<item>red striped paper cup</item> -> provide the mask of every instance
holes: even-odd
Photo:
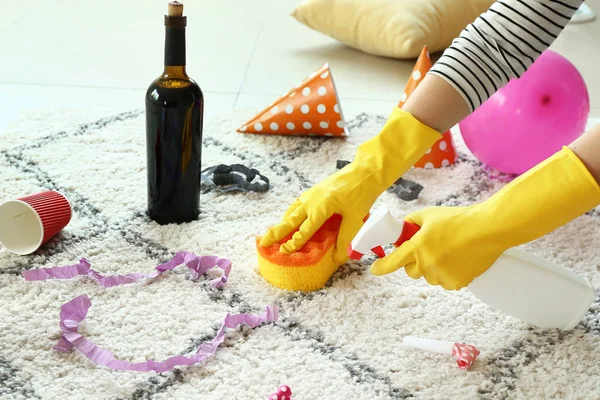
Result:
[[[0,242],[7,250],[20,255],[31,254],[62,230],[70,222],[72,215],[71,205],[65,196],[55,191],[48,191],[4,202],[0,207]]]

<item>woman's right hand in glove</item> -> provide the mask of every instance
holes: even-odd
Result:
[[[490,268],[501,254],[508,249],[533,240],[547,234],[600,204],[600,186],[579,157],[570,148],[566,147],[511,182],[485,201],[468,207],[437,207],[427,208],[408,215],[405,219],[421,227],[418,232],[389,255],[376,261],[371,267],[373,275],[385,275],[403,267],[409,276],[416,279],[423,277],[432,285],[439,285],[448,290],[458,290],[468,285],[477,277]]]

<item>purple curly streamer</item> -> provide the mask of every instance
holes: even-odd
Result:
[[[63,335],[53,349],[62,352],[67,352],[75,348],[81,352],[84,356],[96,364],[116,370],[125,370],[141,372],[154,371],[158,373],[169,371],[178,366],[187,366],[198,363],[215,354],[219,345],[224,341],[226,328],[235,328],[240,325],[244,324],[254,328],[266,322],[271,322],[278,319],[278,308],[274,306],[267,306],[262,314],[258,315],[244,313],[240,314],[227,314],[223,321],[221,326],[214,338],[201,344],[195,354],[191,356],[172,356],[163,361],[148,360],[144,362],[134,363],[116,359],[111,352],[99,347],[78,332],[79,327],[87,315],[88,311],[92,304],[90,299],[85,295],[81,295],[62,305],[60,315],[60,327]]]
[[[85,318],[92,302],[85,294],[75,298],[61,306],[60,319],[61,338],[54,348],[56,351],[66,352],[75,348],[94,363],[117,370],[126,370],[142,372],[154,371],[160,373],[172,370],[175,366],[186,366],[198,363],[213,355],[224,340],[226,328],[234,328],[240,325],[244,324],[254,328],[266,322],[276,321],[279,315],[277,306],[268,305],[263,313],[259,315],[245,313],[241,314],[226,314],[221,326],[216,335],[212,340],[202,343],[193,356],[172,356],[163,361],[148,360],[144,362],[134,363],[116,359],[110,351],[100,348],[78,332],[79,327]],[[122,275],[104,276],[91,268],[91,263],[83,257],[78,264],[60,267],[43,268],[21,272],[26,281],[37,281],[53,279],[71,279],[78,276],[87,276],[93,279],[105,288],[132,283],[145,279],[155,278],[167,271],[175,269],[178,265],[185,264],[189,269],[194,279],[197,279],[210,269],[216,266],[224,271],[222,276],[211,281],[212,287],[219,287],[226,283],[231,269],[231,261],[214,256],[197,256],[190,252],[179,252],[169,261],[157,266],[155,271],[149,274],[137,273]]]
[[[60,267],[43,268],[25,271],[21,272],[26,281],[37,281],[53,279],[71,279],[77,276],[87,276],[95,280],[102,286],[106,288],[120,285],[133,283],[145,279],[152,279],[161,275],[165,272],[175,269],[178,265],[185,264],[189,269],[192,275],[193,279],[197,279],[213,267],[217,267],[223,270],[222,276],[211,281],[212,287],[219,287],[227,282],[231,268],[231,261],[214,256],[197,256],[190,252],[179,252],[171,260],[156,267],[156,271],[149,274],[141,273],[134,273],[123,275],[104,276],[91,268],[91,263],[83,257],[78,264]]]

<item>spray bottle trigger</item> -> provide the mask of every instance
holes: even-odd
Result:
[[[404,220],[404,225],[400,236],[396,242],[395,241],[394,246],[398,247],[404,243],[405,242],[409,240],[419,231],[421,227],[418,225],[411,222],[405,221]]]
[[[382,246],[377,246],[371,249],[379,258],[382,258],[386,256],[385,252]]]

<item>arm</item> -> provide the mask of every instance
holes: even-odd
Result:
[[[408,215],[404,218],[422,227],[417,234],[387,257],[378,260],[371,267],[371,272],[376,275],[386,274],[403,267],[408,275],[416,279],[423,277],[432,285],[440,285],[446,289],[455,290],[463,288],[488,269],[508,249],[537,239],[572,221],[600,204],[600,124],[596,126],[572,143],[514,180],[483,202],[465,207],[431,207]]]
[[[470,109],[458,91],[445,80],[433,74],[427,74],[407,100],[402,108],[424,124],[434,129],[439,132],[445,132],[470,114]]]
[[[407,101],[403,108],[423,123],[438,131],[443,132],[455,125],[478,107],[511,79],[520,77],[542,52],[548,48],[564,28],[584,0],[499,0],[471,24],[466,27],[460,35],[444,53]]]
[[[596,181],[600,183],[600,124],[597,124],[589,131],[584,134],[569,146],[585,165]]]
[[[260,245],[265,247],[280,242],[280,252],[289,253],[297,251],[308,241],[322,224],[335,213],[343,216],[335,248],[335,262],[342,262],[347,258],[346,249],[362,224],[362,220],[380,194],[412,166],[441,136],[440,132],[444,132],[459,122],[513,77],[519,77],[550,44],[564,27],[583,0],[500,0],[465,29],[422,81],[401,109],[395,108],[379,134],[358,147],[353,162],[304,193],[290,206],[279,224],[268,231],[261,240]],[[527,48],[539,36],[545,44],[537,43],[535,49]],[[292,238],[284,243],[279,241],[295,231]],[[524,31],[531,32],[531,37],[524,35]]]

